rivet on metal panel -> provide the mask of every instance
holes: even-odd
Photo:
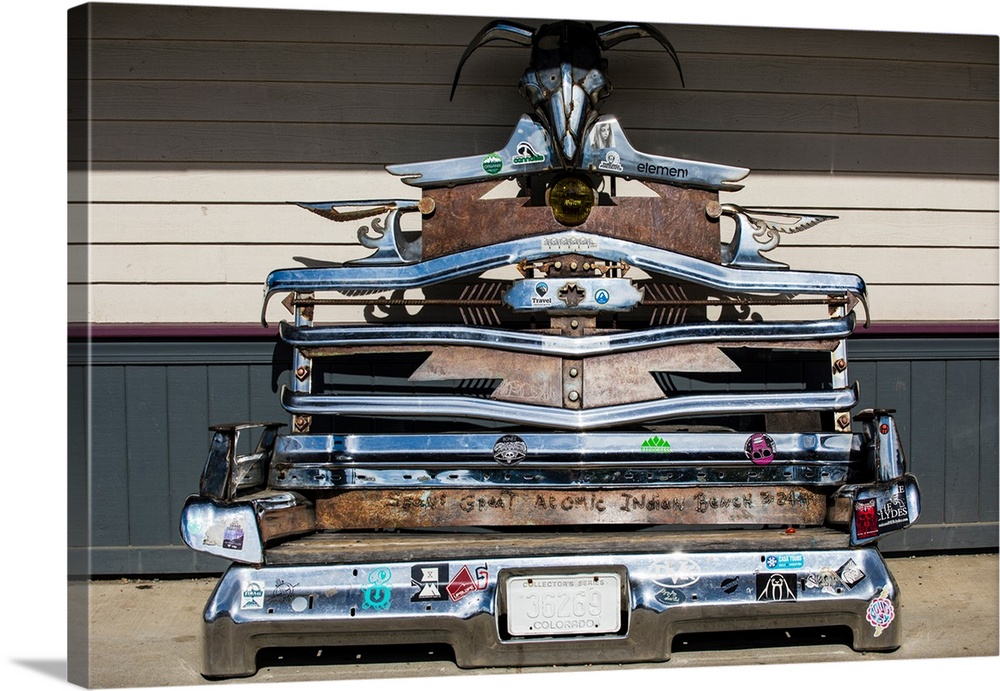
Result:
[[[296,432],[305,432],[309,431],[311,424],[311,415],[296,415],[294,419],[294,427]]]
[[[568,396],[569,400],[574,402],[578,401],[580,397],[578,392],[574,390],[571,390],[568,394]]]
[[[425,196],[424,195],[418,203],[417,207],[421,214],[426,215],[430,214],[436,209],[436,202],[434,198]]]
[[[716,200],[711,200],[706,204],[705,211],[706,214],[709,218],[716,219],[720,218],[722,214],[722,205]]]
[[[850,424],[851,420],[850,415],[846,414],[842,414],[838,417],[837,421],[839,425],[842,429],[846,429]]]
[[[300,366],[296,371],[296,376],[300,381],[304,381],[308,377],[310,373],[310,368],[307,366]]]
[[[835,371],[839,373],[844,372],[847,368],[847,363],[845,359],[841,358],[835,361],[834,366]]]

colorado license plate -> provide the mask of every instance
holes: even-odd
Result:
[[[513,636],[552,636],[613,633],[621,629],[621,579],[617,573],[594,573],[590,574],[514,576],[507,581],[506,590],[508,633]]]

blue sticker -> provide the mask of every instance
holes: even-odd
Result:
[[[669,606],[683,604],[686,600],[685,594],[681,591],[675,588],[667,588],[661,587],[658,591],[654,593],[654,597],[657,601],[665,606]]]
[[[369,584],[363,588],[364,603],[362,605],[364,609],[387,610],[391,604],[391,570],[385,567],[381,567],[372,572],[369,576]]]
[[[602,305],[607,303],[610,299],[610,295],[608,291],[604,289],[601,289],[596,292],[595,297],[596,302]]]
[[[783,555],[767,555],[765,562],[767,569],[795,569],[804,567],[804,558],[802,554],[785,554]]]

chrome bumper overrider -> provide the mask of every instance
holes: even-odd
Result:
[[[447,644],[453,649],[458,667],[554,665],[654,661],[669,659],[671,639],[680,633],[817,626],[846,626],[852,630],[855,650],[895,650],[900,644],[898,589],[879,552],[873,548],[811,551],[695,552],[504,558],[469,555],[469,559],[303,566],[231,567],[222,578],[204,611],[203,672],[208,677],[250,676],[256,672],[256,652],[267,647],[414,644]],[[583,575],[611,571],[622,574],[621,630],[605,635],[515,637],[507,634],[504,583],[513,575]]]

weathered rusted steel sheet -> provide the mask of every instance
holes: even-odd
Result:
[[[500,400],[559,407],[562,401],[561,385],[562,365],[561,359],[547,356],[460,346],[454,347],[445,346],[434,349],[430,357],[410,376],[410,381],[436,381],[486,378],[503,380],[491,397]]]
[[[261,537],[265,542],[288,536],[311,532],[316,530],[316,515],[313,505],[298,505],[289,508],[266,512],[260,518],[260,525]]]
[[[327,494],[316,501],[317,528],[322,529],[374,529],[477,526],[638,524],[652,525],[822,525],[828,505],[825,495],[800,488],[766,486],[750,488],[741,487],[701,488],[697,487],[627,490],[483,489],[383,490],[351,490]]]
[[[718,220],[705,213],[710,202],[718,203],[718,193],[714,191],[689,189],[659,183],[645,182],[659,196],[641,197],[612,197],[613,205],[595,206],[585,222],[572,229],[607,236],[674,251],[717,263],[721,262]],[[499,183],[488,181],[447,188],[427,189],[424,193],[435,201],[435,211],[422,219],[422,255],[425,260],[465,250],[529,236],[566,231],[567,227],[557,222],[548,206],[529,206],[527,197],[481,199]]]

